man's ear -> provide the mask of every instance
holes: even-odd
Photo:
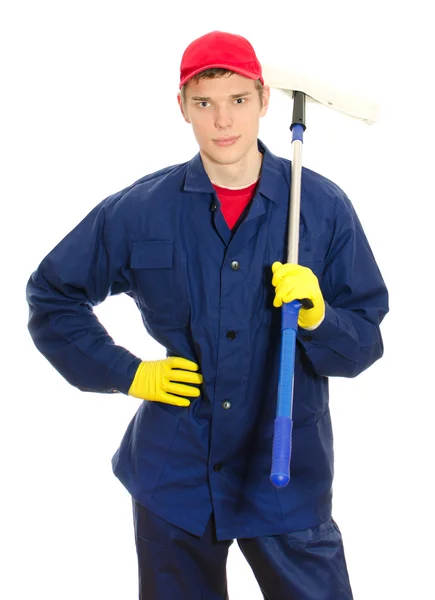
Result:
[[[263,87],[263,106],[260,113],[260,117],[262,117],[266,115],[269,106],[270,98],[270,86],[266,85],[264,86]]]
[[[190,120],[185,112],[182,101],[180,92],[179,94],[178,92],[177,97],[178,103],[182,114],[184,119],[187,123],[190,123]]]

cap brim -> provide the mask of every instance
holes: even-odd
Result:
[[[189,74],[189,76],[181,80],[179,86],[180,89],[191,79],[197,74],[208,69],[215,68],[220,68],[227,69],[245,77],[255,80],[259,78],[263,86],[264,85],[264,81],[263,77],[246,70],[242,69],[236,69],[232,66],[227,64],[218,64],[214,63],[209,65],[203,66]]]

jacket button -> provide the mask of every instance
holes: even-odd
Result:
[[[239,270],[240,266],[239,262],[237,261],[232,261],[231,264],[231,268],[234,270]]]
[[[222,469],[222,465],[221,463],[217,463],[213,466],[213,470],[216,472],[221,471]]]
[[[113,393],[119,393],[119,390],[115,388],[114,388],[110,391]]]
[[[231,330],[229,331],[227,331],[226,334],[227,339],[232,340],[236,338],[236,332]]]
[[[230,409],[231,407],[231,402],[227,400],[226,400],[222,402],[222,407],[225,409]]]
[[[211,207],[211,209],[214,213],[215,210],[216,212],[217,206],[214,202]]]

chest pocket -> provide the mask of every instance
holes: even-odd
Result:
[[[186,259],[183,251],[175,252],[173,240],[149,240],[141,242],[133,242],[130,257],[130,266],[136,286],[136,293],[143,315],[148,322],[179,326],[187,325],[190,315],[190,306],[188,296],[188,289]]]

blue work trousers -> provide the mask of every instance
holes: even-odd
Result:
[[[139,589],[139,600],[228,600],[226,565],[229,548],[233,541],[217,541],[212,516],[202,537],[195,536],[161,519],[133,499],[134,530],[138,559]],[[236,540],[250,566],[266,600],[353,600],[345,558],[341,532],[332,518],[316,527],[287,534]]]

